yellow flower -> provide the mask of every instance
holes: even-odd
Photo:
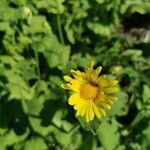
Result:
[[[118,82],[119,81],[110,79],[105,76],[99,76],[100,73],[102,69],[102,67],[98,67],[95,71],[93,68],[94,64],[92,61],[92,64],[88,67],[86,71],[84,72],[72,70],[71,71],[73,78],[69,76],[64,76],[64,78],[68,83],[62,85],[63,88],[66,89],[70,90],[74,93],[70,96],[69,100],[69,104],[74,106],[74,108],[76,111],[76,115],[79,116],[84,116],[87,122],[91,121],[94,119],[94,115],[95,116],[99,118],[106,115],[105,111],[106,109],[110,109],[113,103],[117,98],[111,94],[118,92],[119,90],[117,86],[116,86]]]

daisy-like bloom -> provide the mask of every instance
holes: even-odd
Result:
[[[64,78],[68,83],[61,85],[65,89],[71,90],[73,92],[69,99],[69,104],[73,106],[76,111],[76,115],[79,116],[84,116],[87,122],[94,120],[94,116],[100,118],[106,115],[105,110],[110,109],[113,103],[117,98],[111,94],[118,92],[119,90],[117,86],[118,81],[116,80],[110,79],[105,76],[106,75],[100,76],[99,75],[102,69],[102,67],[98,67],[97,69],[93,70],[94,63],[92,62],[85,72],[84,72],[72,70],[71,71],[73,77],[68,76],[64,76]]]

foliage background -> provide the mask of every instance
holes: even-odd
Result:
[[[60,150],[124,150],[128,149],[135,150],[150,150],[150,66],[150,4],[149,0],[52,0],[0,0],[0,150],[31,150],[35,149],[42,150],[53,149]],[[92,60],[96,60],[97,64],[103,66],[102,74],[110,74],[116,77],[119,81],[121,90],[118,94],[119,100],[115,102],[112,108],[108,113],[107,117],[89,124],[87,124],[82,120],[76,118],[74,110],[67,104],[68,92],[64,91],[60,86],[63,81],[62,76],[70,73],[70,69],[79,69],[83,70]]]

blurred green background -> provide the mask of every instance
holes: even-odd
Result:
[[[150,150],[150,49],[150,0],[0,0],[0,150],[92,150]],[[102,74],[108,74],[115,77],[119,80],[121,90],[118,94],[118,101],[115,102],[111,110],[107,112],[107,117],[101,119],[88,124],[76,117],[73,108],[68,105],[67,101],[69,93],[63,90],[60,85],[63,83],[63,75],[70,74],[70,69],[77,69],[84,70],[91,61],[95,60],[97,66],[103,66]]]

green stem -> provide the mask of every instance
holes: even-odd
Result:
[[[25,100],[23,98],[21,101],[22,107],[24,111],[24,112],[27,116],[28,110],[28,108]]]
[[[38,79],[40,82],[41,78],[40,69],[39,62],[38,53],[34,48],[35,57],[37,65],[37,69]]]
[[[139,111],[141,112],[138,112],[137,116],[135,118],[132,122],[128,129],[130,130],[136,126],[144,116],[144,112],[143,111]]]
[[[72,133],[72,135],[76,132],[77,132],[80,127],[79,125],[75,126],[70,132],[71,135]]]
[[[57,23],[59,35],[61,43],[64,44],[64,40],[61,26],[61,19],[60,15],[57,15]]]

